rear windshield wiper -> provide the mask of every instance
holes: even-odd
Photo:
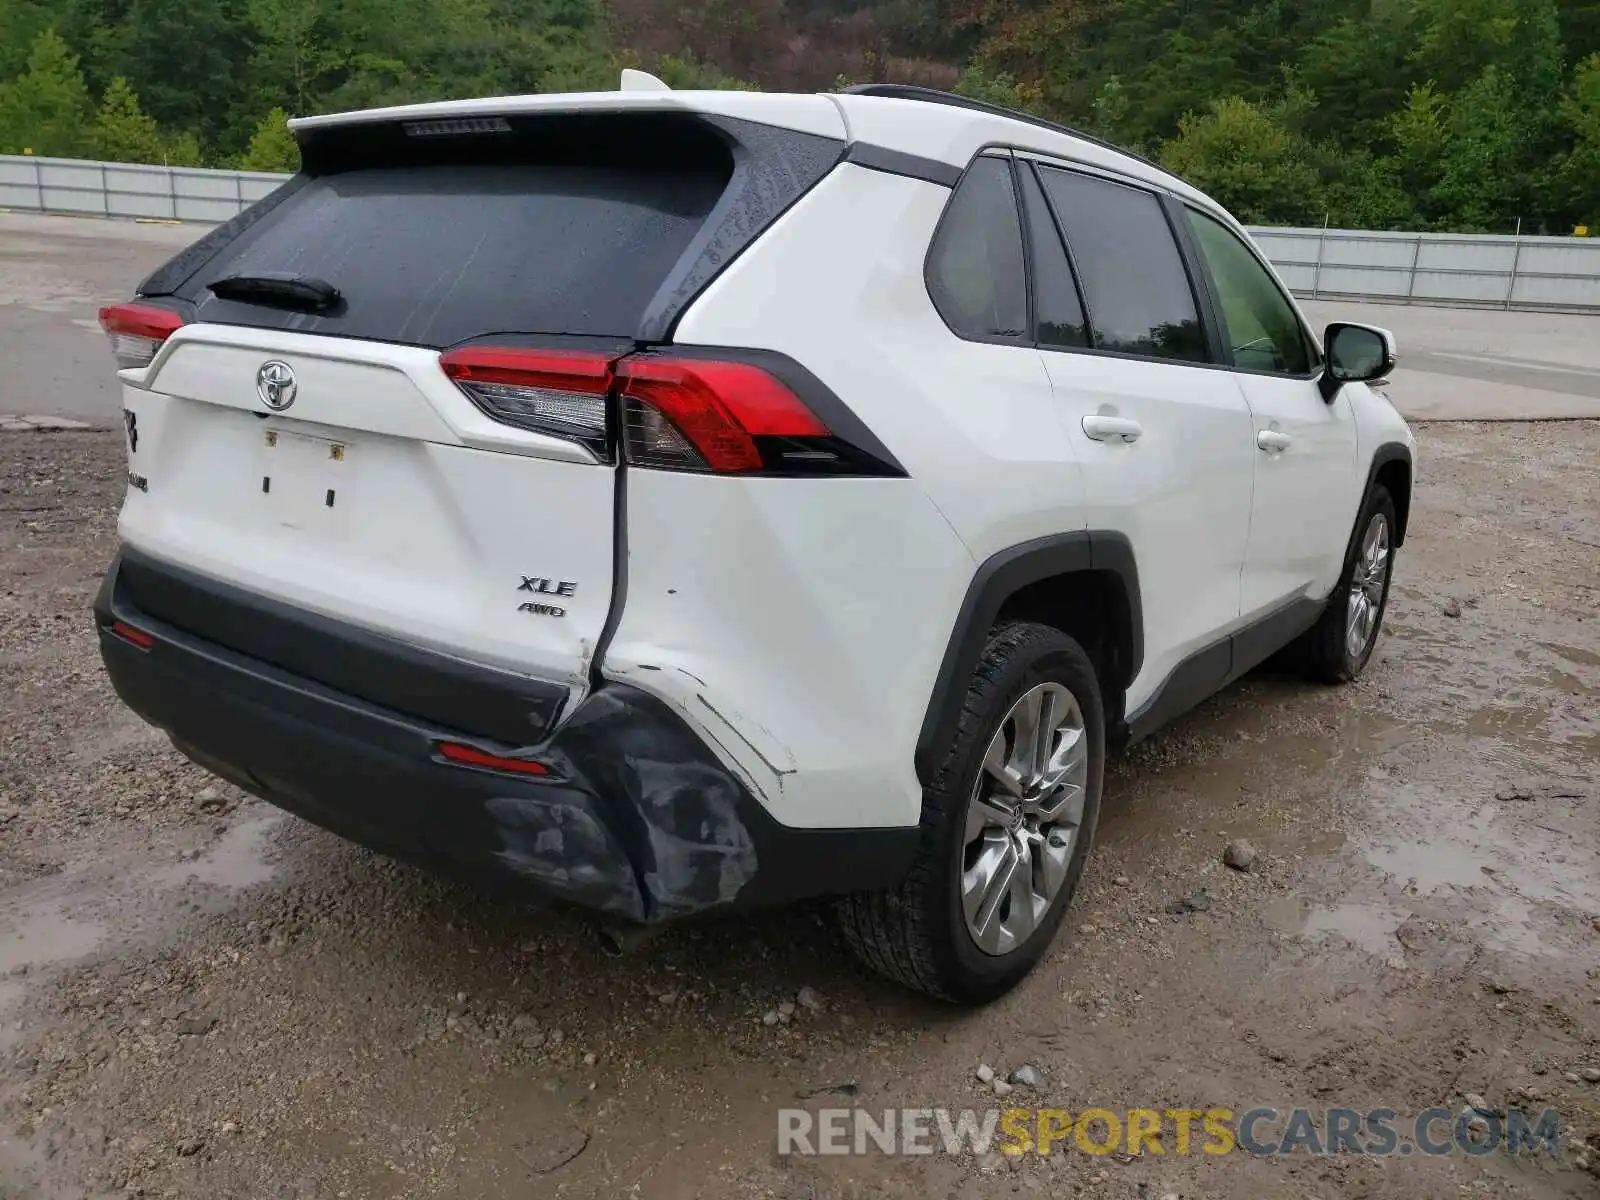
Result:
[[[323,280],[284,272],[265,272],[257,274],[229,276],[217,279],[207,285],[208,289],[219,298],[303,311],[321,313],[333,308],[340,302],[341,296],[337,288]]]

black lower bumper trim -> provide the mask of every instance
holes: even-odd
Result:
[[[908,871],[919,834],[912,829],[811,830],[780,826],[668,705],[637,689],[611,682],[592,692],[551,737],[531,748],[478,739],[486,750],[532,754],[551,769],[545,777],[512,776],[443,763],[434,754],[438,740],[459,740],[461,726],[403,715],[186,631],[141,609],[119,577],[121,562],[112,565],[96,604],[102,656],[118,696],[196,761],[250,792],[363,845],[478,884],[507,886],[569,901],[624,919],[650,922],[721,908],[745,908],[894,885]],[[117,619],[149,632],[156,641],[143,650],[108,630]]]
[[[553,725],[569,695],[565,687],[465,661],[277,602],[124,548],[115,571],[123,602],[172,626],[328,687],[367,699],[387,709],[514,743],[537,740]]]

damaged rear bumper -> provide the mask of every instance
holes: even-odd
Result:
[[[226,628],[215,615],[241,603],[238,592],[141,557],[135,558],[137,590],[129,586],[120,556],[108,572],[95,606],[103,660],[118,695],[134,712],[167,731],[180,750],[220,776],[289,811],[365,846],[474,883],[558,898],[623,919],[649,923],[721,908],[747,908],[894,885],[909,869],[918,829],[798,829],[777,825],[737,778],[665,704],[637,689],[611,682],[595,690],[551,733],[521,747],[437,720],[437,700],[426,706],[430,718],[407,714],[191,632],[145,598],[179,594],[204,602],[209,630]],[[494,754],[529,754],[549,769],[545,776],[514,775],[444,761],[437,744],[464,740]],[[119,621],[150,636],[145,648],[110,630]],[[398,648],[412,674],[417,670],[416,653]],[[487,670],[486,695],[503,678]],[[440,678],[443,694],[461,680]],[[294,631],[275,627],[275,641]],[[292,623],[292,609],[274,615]]]

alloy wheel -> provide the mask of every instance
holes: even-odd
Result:
[[[1353,568],[1347,602],[1346,651],[1353,662],[1362,657],[1375,633],[1387,583],[1390,547],[1389,524],[1385,515],[1380,512],[1374,514],[1363,536]]]
[[[991,738],[968,806],[959,881],[963,913],[974,944],[987,955],[1003,955],[1025,942],[1048,913],[1063,884],[1080,833],[1088,779],[1088,737],[1081,705],[1067,688],[1054,682],[1033,686],[1010,708]]]

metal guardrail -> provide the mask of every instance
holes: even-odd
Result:
[[[1399,233],[1269,227],[1251,229],[1251,234],[1292,291],[1303,297],[1342,297],[1414,302],[1600,311],[1600,239]],[[224,221],[277,187],[287,177],[274,174],[18,156],[0,156],[0,208],[214,223]]]
[[[45,212],[222,223],[276,188],[286,177],[277,174],[101,162],[27,156],[0,156],[0,208]]]
[[[1250,233],[1292,291],[1304,297],[1357,297],[1405,302],[1445,303],[1511,308],[1600,309],[1600,238],[1369,232],[1272,227],[1252,229]]]

